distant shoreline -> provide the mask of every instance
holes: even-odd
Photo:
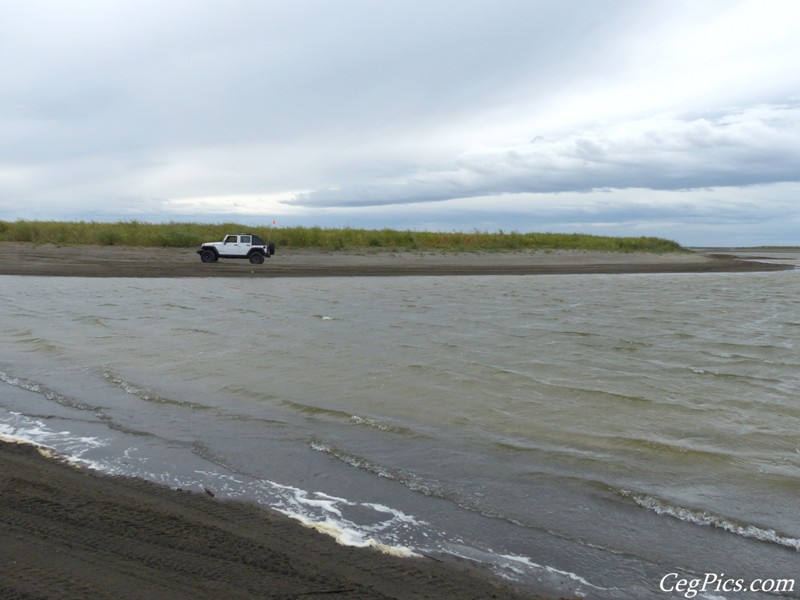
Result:
[[[192,277],[331,277],[496,275],[679,273],[770,271],[792,269],[791,265],[752,259],[744,260],[733,254],[722,254],[706,248],[703,252],[661,254],[570,251],[472,252],[430,252],[365,250],[361,252],[278,248],[278,252],[262,265],[253,265],[243,260],[221,260],[216,263],[203,264],[193,248],[126,247],[122,246],[62,246],[0,241],[0,275],[87,277],[148,277],[169,278]]]

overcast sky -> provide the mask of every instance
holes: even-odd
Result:
[[[543,231],[666,237],[688,245],[800,245],[800,1],[782,0],[4,0],[0,12],[0,219],[190,221],[440,230]]]

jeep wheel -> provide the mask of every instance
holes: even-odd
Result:
[[[200,258],[203,263],[208,263],[217,261],[215,253],[211,250],[205,250],[200,253]]]
[[[264,262],[264,258],[263,254],[257,252],[253,252],[249,257],[249,262],[252,264],[261,264]]]

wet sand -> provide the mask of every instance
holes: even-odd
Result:
[[[239,502],[220,502],[209,494],[173,490],[136,479],[99,476],[52,458],[44,458],[34,446],[0,442],[0,598],[7,600],[38,599],[69,600],[128,599],[171,600],[299,598],[458,600],[536,598],[532,592],[515,591],[470,563],[426,557],[401,559],[375,550],[347,547],[278,513]]]
[[[35,245],[31,244],[4,242],[0,244],[0,275],[19,275],[106,277],[277,277],[445,275],[500,275],[654,273],[758,271],[779,270],[792,267],[777,263],[740,259],[731,254],[681,253],[666,254],[573,252],[569,251],[535,252],[477,253],[392,252],[388,251],[340,252],[281,249],[261,265],[252,265],[245,260],[222,259],[215,263],[202,264],[194,249]]]

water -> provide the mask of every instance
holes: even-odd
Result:
[[[671,572],[690,579],[711,574],[742,580],[797,578],[800,564],[800,402],[800,270],[775,273],[593,276],[334,278],[302,279],[108,279],[0,277],[0,435],[36,441],[104,472],[141,477],[182,489],[211,490],[219,497],[245,499],[278,509],[353,545],[374,545],[400,554],[453,554],[488,563],[502,578],[554,594],[606,598],[665,598],[658,585]],[[698,598],[775,598],[774,594],[708,590]]]

